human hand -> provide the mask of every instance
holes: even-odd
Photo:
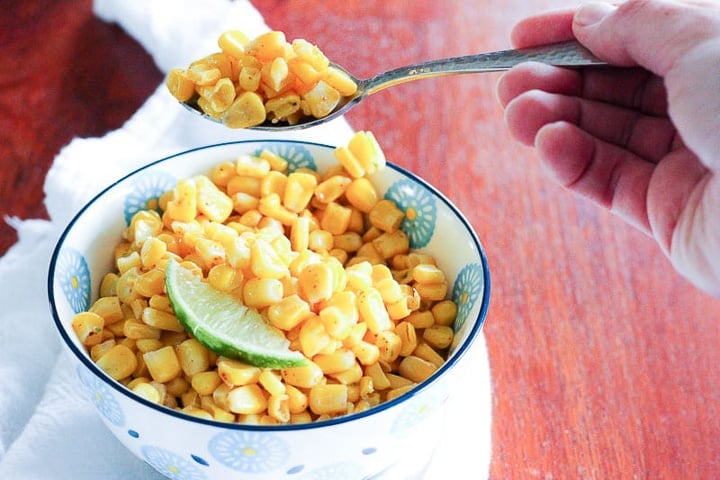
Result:
[[[710,1],[630,0],[617,6],[603,3],[589,3],[575,9],[550,12],[520,21],[511,34],[517,48],[576,38],[603,60],[625,68],[570,70],[533,63],[523,64],[502,75],[497,87],[498,98],[505,110],[505,120],[512,135],[525,144],[534,146],[543,164],[560,184],[595,201],[653,237],[678,272],[705,291],[720,297],[720,3]]]

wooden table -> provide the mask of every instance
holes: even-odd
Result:
[[[391,160],[429,179],[466,213],[486,247],[492,272],[492,299],[485,330],[493,376],[494,406],[492,479],[616,479],[620,478],[705,479],[720,477],[720,384],[715,370],[720,363],[720,301],[704,296],[677,275],[652,241],[602,210],[550,183],[539,167],[532,151],[510,140],[493,94],[498,74],[419,81],[377,94],[347,116],[353,127],[374,131]],[[97,136],[119,127],[163,79],[144,51],[117,26],[106,25],[93,17],[90,1],[9,1],[0,17],[0,112],[0,214],[30,218],[45,217],[42,189],[45,173],[60,148],[76,136]],[[289,38],[305,37],[363,77],[410,62],[509,47],[509,29],[519,19],[538,10],[572,4],[562,0],[434,1],[366,0],[362,2],[254,0],[270,26],[286,32]],[[16,241],[12,228],[0,226],[0,254]]]

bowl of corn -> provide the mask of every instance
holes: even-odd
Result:
[[[160,159],[113,183],[87,204],[69,224],[57,243],[49,268],[48,291],[53,318],[85,397],[92,402],[105,425],[130,451],[169,478],[195,479],[230,478],[362,479],[381,475],[403,464],[406,471],[422,471],[440,439],[453,377],[464,364],[464,356],[482,330],[489,302],[490,282],[486,253],[468,221],[452,203],[428,183],[388,161],[370,132],[358,132],[348,144],[340,147],[294,141],[243,141],[202,147]],[[245,347],[271,358],[268,364],[212,346],[214,330],[189,329],[167,288],[171,263],[216,294],[253,312],[263,332],[282,339],[282,355],[263,344]],[[197,302],[186,302],[203,326],[215,301]],[[299,363],[272,363],[279,356],[299,358]],[[258,340],[246,333],[245,344]],[[224,334],[232,338],[233,325]]]

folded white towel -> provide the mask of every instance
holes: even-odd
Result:
[[[75,139],[57,155],[45,182],[46,205],[51,221],[8,219],[18,231],[19,241],[0,260],[0,305],[0,379],[0,479],[23,480],[84,479],[157,479],[161,476],[126,450],[103,426],[92,405],[80,396],[77,381],[61,348],[47,307],[46,276],[50,255],[61,230],[81,207],[105,185],[148,162],[196,146],[233,140],[272,137],[268,133],[233,131],[190,115],[178,106],[162,84],[123,127],[100,138]],[[146,48],[162,71],[184,65],[216,48],[217,33],[230,28],[242,29],[252,37],[268,29],[258,11],[246,0],[95,0],[95,13],[104,20],[118,23]],[[476,367],[460,384],[452,402],[447,441],[443,441],[425,478],[486,478],[490,455],[490,380],[484,338],[479,339],[469,353]],[[292,133],[291,138],[341,145],[351,137],[353,131],[342,118],[321,127]],[[390,479],[403,479],[399,471]],[[468,425],[472,427],[471,437],[467,439]]]

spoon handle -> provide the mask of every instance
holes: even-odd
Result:
[[[530,48],[499,51],[435,60],[399,68],[385,72],[365,81],[365,94],[369,95],[394,85],[420,79],[438,76],[457,74],[502,71],[507,70],[523,62],[534,61],[561,67],[598,66],[608,64],[593,55],[590,51],[575,41],[569,41]]]

